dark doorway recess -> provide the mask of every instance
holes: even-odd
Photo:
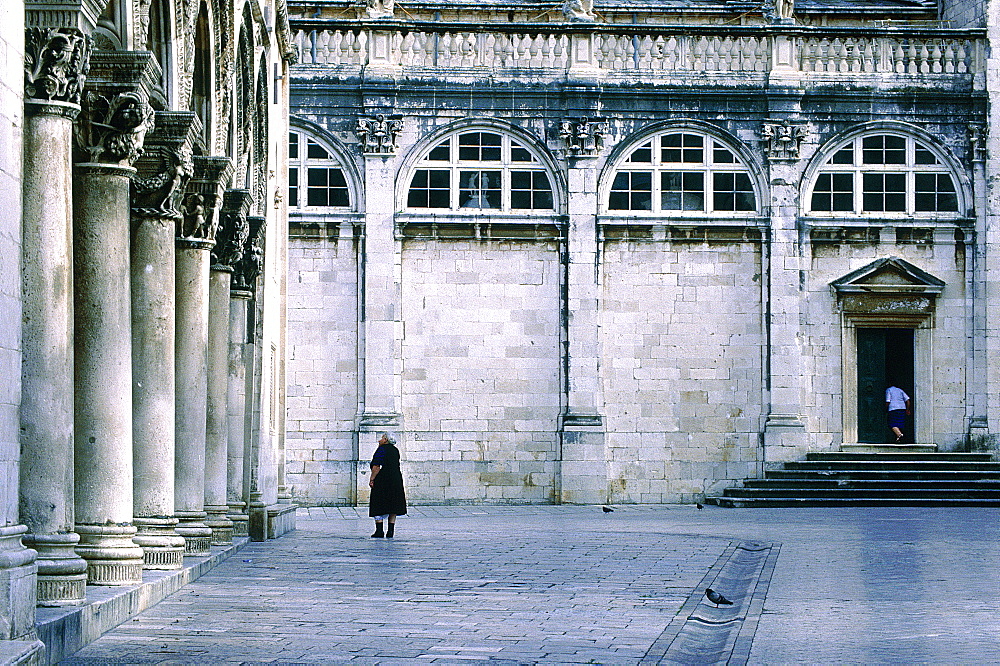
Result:
[[[917,400],[913,383],[914,369],[913,328],[857,328],[857,332],[858,422],[858,443],[886,443],[894,440],[888,428],[885,398],[885,389],[893,384],[904,390],[911,398],[911,415],[907,417],[902,443],[913,443],[915,439],[913,414]]]

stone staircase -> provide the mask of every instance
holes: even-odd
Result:
[[[764,479],[746,479],[742,488],[727,488],[721,495],[706,497],[706,503],[729,507],[856,506],[1000,506],[1000,462],[995,462],[990,453],[938,453],[934,445],[865,445],[845,446],[841,452],[808,452],[805,461],[784,462],[782,469],[765,472]]]

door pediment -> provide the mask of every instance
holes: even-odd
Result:
[[[839,308],[844,315],[857,326],[912,327],[923,325],[933,314],[937,296],[943,291],[946,283],[908,262],[896,257],[886,257],[871,263],[832,282],[831,286],[837,296]]]

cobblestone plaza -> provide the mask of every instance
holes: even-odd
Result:
[[[674,506],[620,506],[607,515],[598,507],[418,507],[401,520],[394,541],[369,539],[370,521],[354,508],[300,509],[297,532],[277,541],[250,545],[205,576],[87,647],[65,664],[142,663],[200,664],[223,663],[670,663],[808,663],[995,663],[1000,620],[992,602],[1000,593],[996,572],[1000,516],[994,509],[823,509],[731,510]],[[733,543],[769,544],[778,552],[773,571],[756,576],[754,590],[744,583],[721,586],[718,565]],[[701,595],[708,585],[733,598],[735,612],[698,634],[685,631],[684,620],[717,612]],[[686,636],[686,654],[676,657]]]

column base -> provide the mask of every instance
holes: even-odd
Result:
[[[242,501],[237,503],[230,503],[226,517],[233,523],[233,538],[249,537],[248,515],[244,511],[245,505]]]
[[[771,413],[766,419],[764,429],[764,456],[766,463],[777,463],[797,460],[804,457],[808,450],[809,438],[805,425],[799,416],[795,414],[789,414]]]
[[[80,537],[80,542],[76,548],[77,553],[87,562],[87,583],[93,585],[122,586],[142,583],[143,549],[132,541],[137,529],[131,525],[87,525],[77,524],[75,528]]]
[[[203,556],[211,553],[212,530],[203,522],[207,514],[203,512],[177,512],[176,516],[180,520],[174,531],[185,540],[184,556]]]
[[[25,534],[22,540],[25,546],[37,550],[37,605],[47,607],[75,606],[85,603],[88,565],[86,561],[78,555],[75,549],[81,538],[75,532],[50,534]]]
[[[0,526],[0,621],[4,626],[4,639],[19,641],[34,641],[36,637],[35,625],[36,583],[36,551],[23,547],[22,538],[27,533],[27,527],[23,525]]]
[[[258,499],[252,499],[249,506],[249,536],[252,541],[266,541],[268,538],[268,514],[266,505]]]
[[[207,516],[204,522],[212,531],[211,541],[211,545],[218,546],[227,546],[232,544],[233,534],[233,524],[226,515],[228,508],[227,506],[205,506]]]
[[[144,552],[144,569],[159,570],[173,570],[182,568],[186,540],[176,532],[175,528],[179,522],[177,518],[169,517],[143,518],[137,517],[132,520],[138,531],[132,540],[142,547]]]

